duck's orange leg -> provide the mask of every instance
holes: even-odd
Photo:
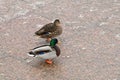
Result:
[[[50,64],[54,63],[53,62],[53,61],[49,59],[48,59],[44,61],[47,63]]]

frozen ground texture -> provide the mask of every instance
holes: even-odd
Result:
[[[120,80],[120,0],[0,0],[0,80]],[[60,46],[62,52],[60,57],[55,59],[55,63],[52,65],[48,65],[44,63],[41,59],[37,58],[28,57],[27,53],[31,49],[39,45],[45,44],[44,39],[39,39],[33,36],[35,31],[39,29],[43,25],[52,21],[58,17],[62,22],[63,27],[64,31],[62,35],[58,38],[62,43]]]

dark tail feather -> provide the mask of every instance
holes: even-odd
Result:
[[[29,52],[30,56],[31,55],[35,54],[33,52]]]
[[[40,34],[37,30],[35,33],[36,35],[40,35]]]
[[[29,55],[34,55],[34,58],[36,56],[33,52],[29,52]]]

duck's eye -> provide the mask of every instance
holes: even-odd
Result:
[[[58,43],[58,40],[56,38],[55,42]]]

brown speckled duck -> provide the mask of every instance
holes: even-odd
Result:
[[[57,19],[53,22],[55,23],[50,23],[45,25],[39,30],[35,32],[36,35],[41,37],[42,38],[46,38],[48,42],[49,41],[52,40],[50,39],[56,37],[62,34],[62,29],[59,19]]]

